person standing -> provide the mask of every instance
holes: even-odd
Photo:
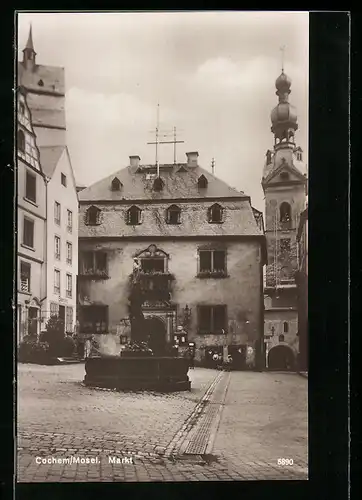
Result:
[[[92,341],[93,339],[88,337],[85,342],[84,351],[84,356],[86,360],[90,355],[92,347]]]

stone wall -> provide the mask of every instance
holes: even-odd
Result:
[[[128,278],[133,268],[133,257],[147,248],[152,243],[169,255],[168,269],[175,277],[172,293],[172,300],[176,305],[175,325],[180,323],[183,309],[187,304],[191,309],[191,320],[189,334],[189,341],[195,341],[196,347],[212,345],[222,345],[226,337],[227,343],[252,345],[261,335],[263,327],[261,323],[261,267],[260,262],[261,256],[260,243],[256,241],[226,241],[222,244],[227,253],[227,277],[218,279],[205,278],[201,279],[197,277],[198,269],[198,248],[213,247],[212,241],[181,240],[177,241],[166,240],[157,242],[149,241],[106,241],[97,243],[81,239],[79,243],[80,259],[82,250],[102,250],[108,254],[108,279],[94,280],[83,277],[79,278],[79,303],[108,305],[109,319],[109,332],[116,334],[120,331],[120,320],[128,316]],[[228,335],[199,335],[197,331],[197,305],[217,305],[227,304]]]

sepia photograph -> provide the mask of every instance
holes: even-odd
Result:
[[[16,483],[81,482],[148,482],[308,480],[308,173],[309,13],[280,11],[186,11],[130,12],[17,12],[16,20],[15,74],[17,222],[16,329],[14,336],[17,360]]]

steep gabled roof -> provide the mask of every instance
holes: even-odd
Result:
[[[242,198],[248,196],[243,192],[239,191],[227,185],[227,184],[199,166],[195,167],[188,167],[187,164],[180,164],[160,165],[160,175],[164,183],[162,191],[155,191],[153,188],[154,179],[146,174],[155,171],[155,165],[142,165],[138,167],[133,167],[129,166],[118,171],[79,192],[79,196],[80,202],[131,200],[147,201],[154,200],[191,199],[224,198]],[[123,186],[122,192],[115,192],[110,189],[112,179],[117,176]],[[204,175],[208,182],[207,188],[201,193],[198,187],[198,180],[201,175]],[[182,166],[182,172],[177,172]]]
[[[54,172],[62,154],[66,146],[43,146],[39,147],[40,155],[40,160],[42,168],[44,173],[47,177],[52,178]]]

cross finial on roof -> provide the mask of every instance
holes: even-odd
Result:
[[[283,73],[284,71],[284,63],[285,51],[285,47],[286,49],[285,45],[284,45],[280,47],[281,55],[281,67]]]

